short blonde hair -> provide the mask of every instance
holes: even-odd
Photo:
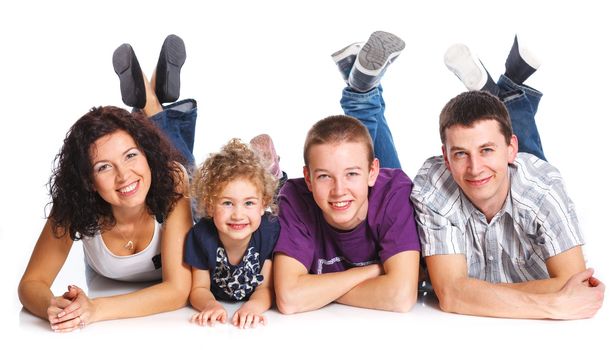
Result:
[[[200,216],[211,217],[214,204],[218,195],[227,184],[237,179],[248,179],[262,194],[263,208],[269,207],[273,214],[277,214],[277,207],[274,198],[278,185],[278,180],[268,171],[260,158],[245,144],[239,139],[233,138],[216,153],[212,153],[195,171],[191,187],[191,193],[197,204],[197,212]]]

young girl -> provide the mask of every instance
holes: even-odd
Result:
[[[227,312],[218,301],[246,301],[233,315],[232,324],[240,328],[253,327],[260,323],[267,324],[263,313],[271,307],[273,294],[271,254],[279,234],[279,225],[275,217],[264,209],[269,208],[275,213],[278,209],[273,201],[278,181],[263,165],[260,158],[246,145],[237,139],[233,139],[217,153],[212,154],[195,173],[192,186],[192,193],[197,202],[199,214],[205,216],[188,232],[184,261],[192,267],[192,289],[190,293],[190,302],[199,312],[192,317],[192,321],[200,325],[212,325],[216,322],[226,323]]]

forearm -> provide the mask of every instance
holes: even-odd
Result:
[[[543,294],[526,292],[513,288],[506,287],[471,278],[460,278],[450,283],[450,287],[445,290],[436,290],[442,310],[455,313],[482,316],[537,319],[554,318],[554,312],[552,306],[556,297],[554,293]]]
[[[190,303],[196,310],[201,311],[207,309],[211,309],[213,305],[218,303],[215,298],[212,292],[208,288],[202,287],[193,288],[190,294]]]
[[[383,275],[364,281],[356,286],[336,300],[339,303],[358,307],[399,312],[408,312],[416,302],[417,292],[417,283],[403,283],[406,281],[400,281],[389,275]]]
[[[97,298],[92,300],[95,309],[93,321],[96,321],[144,316],[179,309],[187,304],[189,292],[189,288],[174,284],[170,282],[161,282],[161,283],[131,293],[109,297]]]
[[[501,283],[497,285],[499,286],[523,292],[540,294],[553,293],[559,291],[563,287],[567,280],[564,278],[548,278],[550,279],[536,280],[518,283]]]
[[[248,301],[244,305],[244,307],[248,307],[256,313],[261,314],[271,308],[273,301],[273,291],[268,288],[264,288],[266,289],[257,290],[253,293]]]
[[[306,274],[296,277],[296,281],[285,281],[283,287],[276,291],[277,293],[278,307],[282,313],[292,313],[308,311],[318,309],[330,303],[335,301],[359,284],[371,278],[377,277],[380,272],[378,265],[369,265],[371,266],[357,267],[341,272],[337,272],[318,275]]]
[[[28,311],[37,316],[44,319],[48,319],[47,311],[50,305],[51,299],[54,296],[49,287],[49,286],[42,282],[36,281],[23,281],[19,284],[18,291],[19,298],[22,304]]]

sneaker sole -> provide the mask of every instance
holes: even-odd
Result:
[[[120,80],[120,87],[122,99],[125,104],[132,107],[140,109],[144,107],[146,102],[145,85],[141,69],[135,54],[132,48],[129,44],[123,44],[114,51],[112,60],[115,73],[117,74]]]
[[[364,45],[358,55],[358,64],[354,65],[359,71],[367,75],[378,76],[383,69],[398,56],[405,47],[405,42],[400,38],[393,34],[381,31],[378,31],[373,33]]]
[[[488,80],[488,75],[485,69],[480,62],[471,52],[467,46],[462,44],[454,44],[447,50],[444,56],[444,62],[448,69],[454,73],[462,82],[468,90],[474,91],[479,90],[484,87]]]
[[[169,35],[165,40],[162,46],[156,72],[156,85],[155,89],[157,97],[161,103],[172,102],[176,101],[179,97],[180,93],[180,71],[186,59],[186,54],[184,42],[181,38],[175,35]]]

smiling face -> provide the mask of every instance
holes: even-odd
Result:
[[[509,191],[510,183],[508,172],[508,164],[513,162],[517,153],[517,138],[513,135],[508,145],[496,120],[479,120],[469,127],[458,125],[453,126],[446,129],[446,143],[442,149],[446,164],[454,179],[468,199],[490,220],[502,207]]]
[[[308,152],[309,165],[304,168],[304,178],[309,189],[312,193],[315,201],[322,211],[324,218],[329,225],[340,230],[349,230],[353,229],[366,219],[368,208],[368,189],[375,184],[379,171],[379,162],[376,158],[369,164],[365,143],[355,142],[340,142],[335,144],[328,143],[311,146]]]
[[[221,188],[214,201],[213,206],[210,210],[212,217],[220,238],[225,247],[248,242],[253,232],[257,230],[261,222],[261,218],[264,213],[263,197],[262,192],[253,182],[246,178],[237,178],[229,182]]]
[[[139,208],[143,206],[151,184],[151,171],[144,153],[138,148],[133,138],[126,131],[119,130],[99,138],[90,146],[90,155],[92,166],[92,176],[94,188],[103,199],[111,205],[113,211]]]

